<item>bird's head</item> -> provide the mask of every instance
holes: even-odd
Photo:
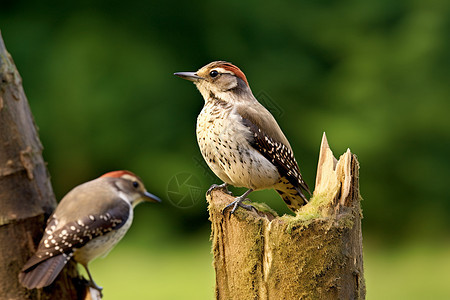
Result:
[[[145,201],[150,202],[161,202],[161,199],[147,191],[141,179],[136,175],[129,171],[122,170],[116,171],[109,172],[101,176],[100,178],[110,178],[111,182],[117,189],[123,199],[130,202],[133,207],[140,203]]]
[[[174,73],[174,75],[193,82],[197,87],[206,101],[214,95],[224,100],[233,101],[233,100],[246,99],[237,95],[248,94],[252,94],[245,75],[237,66],[225,61],[214,61],[204,66],[195,72],[182,72]]]

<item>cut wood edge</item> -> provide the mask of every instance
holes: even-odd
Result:
[[[338,162],[334,156],[332,151],[328,143],[325,132],[324,131],[321,143],[319,156],[317,168],[316,183],[315,188],[313,194],[313,198],[326,194],[328,199],[329,198],[335,199],[337,193],[339,182],[335,172]]]
[[[335,158],[327,140],[325,132],[324,132],[321,143],[317,168],[316,183],[312,199],[309,204],[301,208],[298,214],[307,212],[311,215],[311,211],[315,210],[316,214],[322,215],[323,217],[327,217],[334,212],[338,211],[340,206],[350,206],[352,201],[348,198],[351,193],[353,177],[358,175],[351,171],[355,168],[356,159],[349,149],[337,159]],[[313,207],[308,207],[310,205]]]
[[[329,146],[325,132],[323,132],[320,148],[318,163],[317,168],[317,173],[316,177],[315,190],[317,190],[318,186],[321,186],[324,173],[324,168],[325,164],[329,170],[329,163],[326,165],[326,161],[328,161],[332,156],[333,160],[333,164],[332,167],[333,171],[337,161],[335,157],[334,157],[332,152]]]
[[[346,200],[350,193],[352,178],[351,170],[352,166],[352,155],[349,148],[340,158],[337,166],[336,167],[336,174],[337,180],[341,183],[340,192],[340,196],[338,200],[338,205],[344,205]]]

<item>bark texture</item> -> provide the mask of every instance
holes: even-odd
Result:
[[[356,157],[349,150],[337,161],[331,152],[324,134],[320,151],[315,190],[310,202],[297,212],[296,216],[285,216],[279,217],[267,207],[258,205],[259,212],[238,209],[230,219],[228,213],[222,215],[222,209],[234,199],[220,190],[213,191],[207,198],[212,226],[212,249],[216,274],[216,299],[364,299],[366,291],[363,270],[360,197],[359,190],[359,164]]]
[[[10,55],[6,50],[0,33],[0,299],[78,299],[84,296],[79,297],[76,289],[79,284],[78,274],[74,263],[70,263],[50,287],[39,290],[28,290],[20,285],[18,281],[18,273],[28,258],[35,252],[35,248],[42,235],[46,220],[55,207],[56,203],[49,176],[42,154],[43,147],[40,142],[35,124],[28,103],[22,87],[22,81]]]

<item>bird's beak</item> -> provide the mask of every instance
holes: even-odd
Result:
[[[178,73],[174,73],[174,75],[179,77],[193,82],[198,82],[196,81],[200,80],[205,78],[199,76],[194,72],[176,72]]]
[[[161,199],[158,197],[146,191],[144,193],[144,197],[142,198],[146,201],[151,202],[159,202],[157,203],[161,202]]]

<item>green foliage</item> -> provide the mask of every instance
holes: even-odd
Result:
[[[0,12],[0,28],[7,47],[19,69],[40,133],[55,192],[59,199],[74,186],[112,169],[131,169],[143,178],[149,190],[164,199],[164,204],[138,207],[136,214],[136,235],[149,234],[169,239],[187,235],[209,226],[205,198],[196,198],[192,207],[181,209],[168,200],[168,183],[180,172],[192,173],[200,183],[198,188],[205,192],[211,183],[221,183],[203,164],[195,136],[195,119],[204,102],[194,86],[173,76],[172,72],[195,70],[214,59],[228,60],[240,66],[246,74],[255,95],[264,95],[265,105],[277,108],[274,114],[290,141],[306,181],[313,186],[321,136],[324,130],[335,155],[343,153],[349,146],[361,163],[360,180],[364,212],[364,234],[383,242],[402,241],[413,235],[443,235],[450,224],[450,203],[446,187],[450,177],[450,123],[447,118],[450,111],[450,39],[450,4],[445,0],[355,1],[281,1],[275,2],[233,1],[82,1],[76,3],[44,0],[39,2],[23,0],[3,2]],[[251,193],[252,201],[266,202],[281,214],[289,212],[274,191]]]
[[[180,171],[196,175],[205,191],[210,184],[219,182],[202,161],[195,139],[195,121],[203,101],[193,86],[174,77],[172,72],[194,70],[212,60],[221,59],[232,61],[244,70],[256,95],[261,95],[267,107],[276,108],[274,114],[290,140],[307,182],[313,185],[321,132],[326,131],[332,148],[337,155],[348,147],[357,154],[361,163],[361,188],[366,219],[363,226],[367,233],[386,236],[386,229],[394,240],[414,223],[410,216],[425,211],[431,214],[438,210],[442,216],[450,214],[450,206],[445,186],[449,178],[450,126],[447,115],[450,110],[448,17],[450,8],[446,1],[404,1],[291,2],[264,3],[229,1],[212,1],[197,3],[178,1],[144,3],[137,1],[105,1],[87,2],[75,6],[53,1],[35,3],[31,1],[11,2],[0,10],[0,29],[24,80],[24,86],[39,127],[56,194],[59,198],[75,185],[113,169],[123,168],[133,170],[144,178],[150,190],[165,198],[169,181]],[[163,208],[155,208],[155,213],[178,216],[176,221],[166,225],[181,231],[186,222],[202,227],[206,222],[203,200],[187,210],[179,211],[166,202]],[[268,202],[281,214],[287,211],[274,192],[252,194],[252,200]],[[433,220],[432,228],[439,231],[443,221],[447,226],[450,218]]]

